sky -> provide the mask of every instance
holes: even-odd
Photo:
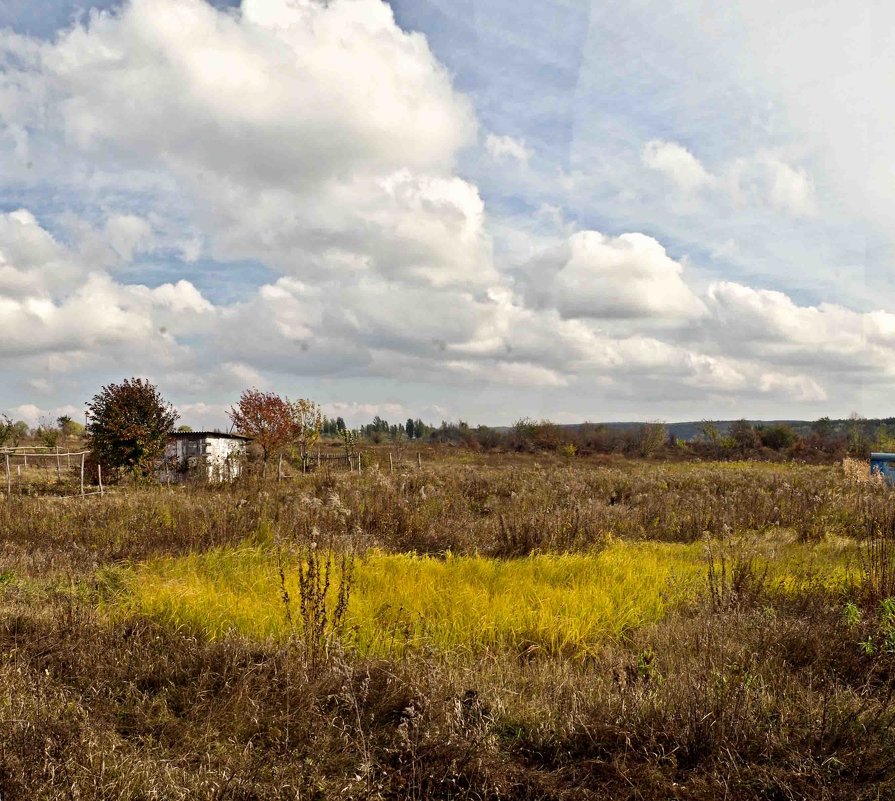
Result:
[[[193,427],[225,426],[227,409],[249,386],[315,400],[353,425],[380,416],[504,425],[523,417],[578,421],[890,416],[895,362],[895,6],[881,2],[731,0],[727,3],[559,0],[233,0],[0,0],[0,411],[29,422],[82,411],[101,386],[135,375],[151,379]]]

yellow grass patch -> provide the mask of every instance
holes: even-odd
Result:
[[[630,629],[658,621],[670,606],[692,599],[706,588],[707,552],[717,559],[723,550],[699,544],[614,543],[599,553],[543,555],[507,560],[470,556],[425,557],[373,552],[356,559],[346,622],[348,637],[364,653],[383,654],[409,647],[532,650],[553,654],[584,655],[605,639],[621,637]],[[276,554],[266,547],[247,546],[239,548],[217,549],[184,557],[156,559],[125,571],[123,591],[108,605],[113,614],[142,613],[214,638],[232,632],[263,638],[289,635]],[[852,546],[833,542],[814,547],[768,542],[753,552],[759,572],[768,564],[768,575],[783,589],[795,589],[810,580],[839,585],[848,577]],[[286,586],[294,619],[300,619],[297,561],[285,561]],[[330,594],[334,598],[340,573],[334,566]]]

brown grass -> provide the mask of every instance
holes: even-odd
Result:
[[[289,483],[181,490],[135,489],[84,501],[22,498],[0,505],[0,798],[269,799],[876,799],[895,795],[895,657],[889,648],[892,620],[872,600],[844,615],[850,596],[807,583],[796,594],[776,591],[735,541],[783,529],[808,542],[831,535],[860,538],[890,530],[888,489],[847,481],[839,469],[760,465],[663,465],[615,461],[603,466],[579,459],[468,458],[464,454],[393,474],[311,475]],[[306,545],[316,541],[397,551],[483,553],[503,556],[597,548],[608,536],[690,542],[708,533],[729,543],[702,600],[599,650],[585,660],[499,652],[476,654],[414,652],[382,662],[343,653],[326,620],[314,660],[303,647],[231,637],[214,643],[138,617],[114,622],[96,612],[96,599],[113,590],[107,564],[243,542]],[[304,576],[311,598],[318,597],[326,575]],[[315,614],[292,598],[293,615]]]

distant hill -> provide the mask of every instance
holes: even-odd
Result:
[[[706,422],[711,422],[722,436],[727,433],[730,426],[738,420],[717,420],[705,421],[699,420],[668,423],[664,423],[669,433],[682,440],[692,440],[700,435]],[[755,427],[768,427],[780,424],[790,425],[798,435],[803,436],[811,433],[817,421],[799,420],[746,420]],[[874,433],[882,426],[895,429],[895,418],[874,418],[858,420],[865,433]],[[610,429],[623,431],[636,429],[645,423],[630,421],[618,421],[604,422],[588,421],[592,425],[605,426]],[[829,434],[845,433],[854,422],[850,419],[831,419],[827,422]],[[576,424],[559,424],[560,428],[572,431],[580,429],[585,423]],[[511,427],[499,427],[499,431],[509,431]]]
[[[682,440],[689,440],[698,437],[702,432],[705,421],[686,421],[673,423],[665,423],[668,433]],[[813,421],[795,420],[747,420],[751,425],[765,427],[781,424],[786,424],[792,427],[800,436],[810,433]],[[635,430],[644,423],[641,422],[610,422],[605,424],[608,428],[618,430]],[[726,434],[735,420],[715,421],[710,421],[722,436]],[[581,427],[579,425],[567,426],[572,429]]]

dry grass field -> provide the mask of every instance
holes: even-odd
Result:
[[[863,468],[757,463],[691,463],[521,455],[482,455],[447,448],[389,471],[387,455],[361,474],[321,472],[263,484],[252,478],[224,487],[119,486],[103,497],[14,496],[0,503],[0,798],[102,799],[878,799],[895,795],[895,504],[888,488],[865,480]]]

